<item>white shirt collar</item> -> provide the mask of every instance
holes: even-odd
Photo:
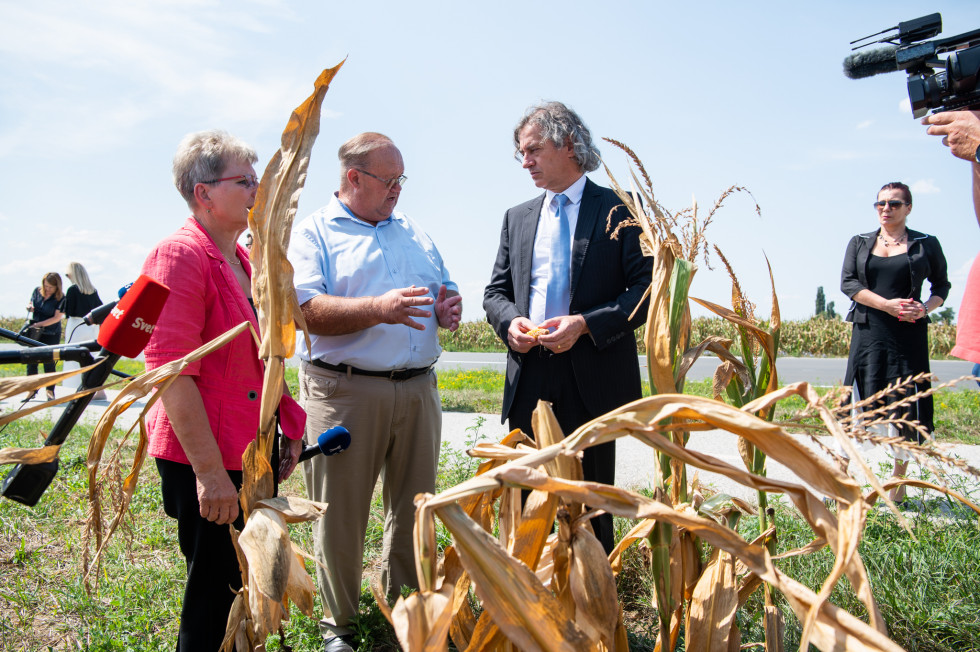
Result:
[[[550,190],[546,190],[545,204],[550,206],[553,201],[556,194],[565,194],[568,198],[568,204],[579,204],[582,198],[586,181],[586,175],[583,173],[574,183],[561,193],[556,193]]]

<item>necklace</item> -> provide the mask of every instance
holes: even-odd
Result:
[[[235,256],[234,260],[229,259],[222,254],[222,255],[229,264],[241,266],[241,262]]]
[[[899,246],[903,244],[907,241],[907,230],[903,235],[893,240],[894,241],[890,241],[879,231],[878,238],[883,244],[886,248],[894,246]]]

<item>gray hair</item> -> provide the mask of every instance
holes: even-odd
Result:
[[[90,295],[95,293],[96,291],[85,268],[79,263],[73,261],[68,264],[66,274],[70,279],[78,288],[81,293],[85,295]]]
[[[173,176],[175,185],[189,206],[194,207],[194,189],[197,183],[219,179],[230,161],[236,160],[253,164],[258,160],[255,150],[238,138],[222,130],[209,130],[189,134],[183,138],[179,145],[173,161]]]
[[[591,133],[577,114],[561,102],[552,101],[530,107],[514,129],[514,146],[518,151],[520,147],[519,141],[520,133],[527,125],[539,126],[542,137],[550,141],[557,147],[563,147],[567,141],[571,143],[576,159],[583,172],[592,172],[600,166],[599,150],[593,143]],[[520,152],[515,151],[515,157]]]
[[[375,151],[389,147],[396,147],[389,137],[377,132],[364,132],[353,137],[342,144],[338,150],[338,156],[341,166],[341,186],[347,184],[346,175],[348,170],[365,167],[371,154]]]

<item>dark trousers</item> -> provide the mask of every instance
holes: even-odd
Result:
[[[218,525],[201,517],[197,493],[196,477],[190,465],[158,459],[156,463],[160,474],[165,514],[177,520],[179,545],[187,565],[187,575],[176,651],[180,652],[195,651],[211,652],[219,650],[226,628],[228,615],[237,590],[242,586],[240,569],[227,524]],[[238,489],[242,484],[242,471],[227,471]],[[241,512],[233,525],[240,531],[244,525],[244,518]]]
[[[49,334],[42,333],[36,340],[46,345],[56,345],[60,343],[61,337],[60,329],[57,333]],[[38,373],[38,363],[26,363],[26,376],[35,375]],[[45,373],[51,373],[56,371],[56,361],[43,362],[43,368]]]
[[[552,355],[542,347],[535,347],[525,354],[513,404],[508,418],[510,429],[519,428],[533,438],[532,413],[539,399],[550,402],[563,433],[566,437],[584,423],[600,415],[592,415],[586,410],[573,376],[569,354]],[[583,476],[585,480],[615,485],[615,441],[585,449],[583,456]],[[592,527],[607,553],[613,550],[615,542],[612,514],[603,514],[590,520]]]

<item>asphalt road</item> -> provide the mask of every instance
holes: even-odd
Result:
[[[833,385],[841,383],[845,375],[846,367],[846,358],[804,358],[778,357],[777,368],[780,383],[786,384],[803,381],[816,385]],[[503,372],[505,368],[505,355],[501,353],[460,353],[444,352],[437,363],[438,370],[460,369],[466,370],[488,368]],[[931,362],[931,370],[944,382],[970,374],[973,366],[970,362],[959,360],[935,360]],[[694,364],[688,375],[689,380],[701,380],[711,378],[718,363],[718,358],[702,356]],[[646,377],[646,357],[640,356],[641,377]]]

